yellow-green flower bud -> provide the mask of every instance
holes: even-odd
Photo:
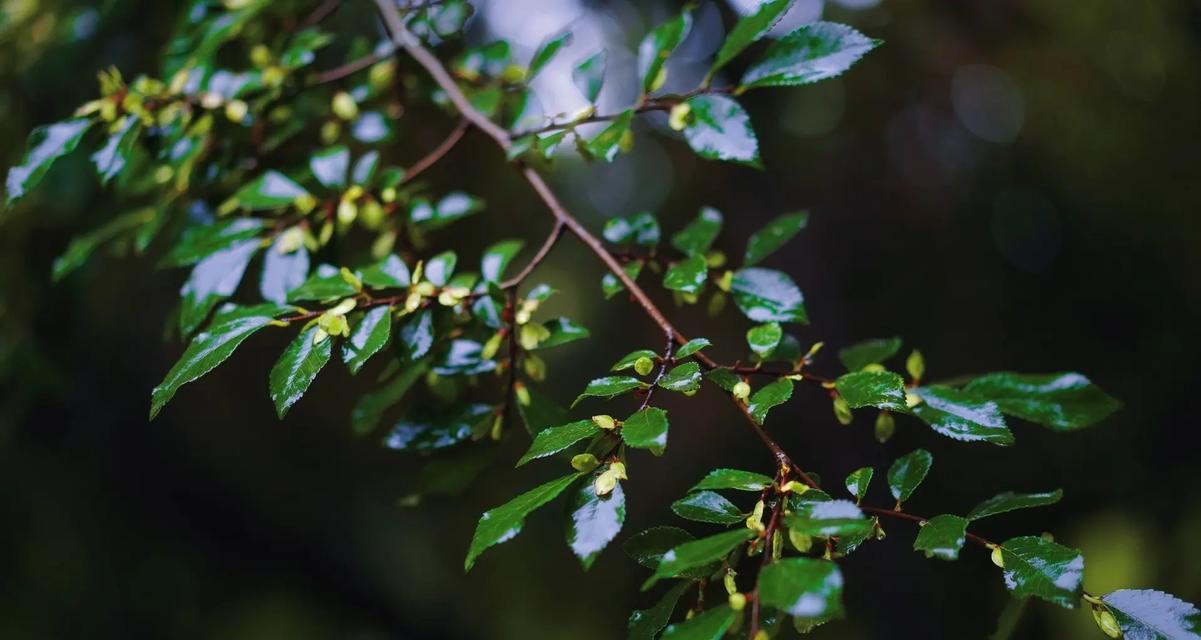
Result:
[[[772,559],[777,560],[781,557],[783,550],[783,546],[784,540],[783,536],[778,534],[772,536]]]
[[[324,123],[320,130],[320,135],[321,141],[325,144],[331,144],[337,140],[341,132],[341,126],[339,122],[331,120]]]
[[[528,351],[536,349],[539,343],[550,337],[550,332],[544,325],[537,323],[531,323],[520,326],[519,341],[522,348]]]
[[[523,382],[517,381],[514,386],[514,391],[518,401],[521,406],[529,406],[531,402],[530,392]]]
[[[788,533],[789,541],[796,550],[801,553],[806,553],[812,548],[812,539],[810,536],[794,531],[796,530],[789,529]]]
[[[432,283],[428,281],[423,281],[415,284],[414,290],[423,297],[429,297],[435,294],[436,290],[436,286]]]
[[[917,393],[910,391],[906,391],[905,401],[908,408],[913,408],[922,403],[922,399]]]
[[[1101,605],[1093,605],[1092,610],[1092,614],[1097,625],[1105,634],[1112,638],[1122,638],[1122,632],[1115,618],[1107,608]]]
[[[733,271],[727,270],[717,280],[715,284],[721,290],[725,292],[730,292],[732,285]]]
[[[843,425],[849,425],[853,419],[853,414],[851,408],[845,399],[841,395],[834,397],[833,404],[833,411],[838,422]]]
[[[444,306],[453,306],[459,304],[466,296],[470,294],[470,290],[463,287],[455,286],[444,287],[439,294],[438,299],[440,304]]]
[[[992,551],[990,556],[991,560],[996,566],[1000,568],[1004,568],[1004,560],[1002,550],[1000,546],[993,546]]]
[[[343,198],[339,202],[336,212],[337,221],[344,225],[348,225],[354,222],[358,215],[358,207],[354,201]]]
[[[727,262],[727,257],[725,253],[719,250],[711,250],[705,256],[707,265],[713,269],[718,269],[724,266]]]
[[[640,375],[648,375],[654,369],[654,362],[650,357],[643,356],[636,359],[633,366],[635,371]]]
[[[385,215],[384,211],[378,202],[372,199],[367,199],[360,208],[359,219],[364,227],[373,230],[378,229],[383,222]]]
[[[751,640],[770,640],[770,636],[767,631],[760,629]]]
[[[293,226],[282,232],[276,245],[276,251],[280,254],[290,254],[300,249],[304,242],[304,231],[299,227]]]
[[[319,328],[314,332],[312,341],[314,345],[318,345],[329,337],[329,335],[324,329]]]
[[[925,368],[924,360],[923,356],[919,350],[914,349],[906,360],[906,369],[912,380],[916,383],[921,380],[924,374]]]
[[[750,386],[744,379],[735,384],[731,392],[735,398],[742,402],[746,402],[749,397],[751,390]]]
[[[648,93],[652,93],[659,90],[663,86],[666,81],[668,76],[666,66],[661,66],[649,88]]]
[[[614,430],[617,426],[617,422],[611,415],[594,415],[591,419],[594,424],[598,427],[605,430]]]
[[[523,360],[523,366],[526,373],[530,378],[536,381],[541,381],[545,379],[546,375],[546,369],[545,362],[535,354],[527,353]]]
[[[262,83],[269,87],[276,87],[283,83],[287,72],[281,67],[276,65],[272,65],[264,69],[261,74]]]
[[[272,58],[270,49],[265,45],[260,43],[254,46],[250,52],[250,61],[257,67],[264,67],[271,62]]]
[[[417,310],[420,306],[422,301],[422,297],[418,291],[411,291],[407,296],[403,308],[405,314],[411,313]]]
[[[617,484],[617,479],[610,469],[597,476],[594,482],[594,491],[597,496],[604,496],[609,494],[613,491]]]
[[[574,456],[571,460],[571,466],[578,471],[585,473],[590,472],[599,466],[599,461],[593,453],[583,453]]]
[[[490,434],[491,439],[495,441],[500,440],[503,434],[503,428],[504,418],[503,413],[497,413],[494,418]]]
[[[334,114],[341,119],[347,121],[354,120],[358,115],[358,107],[356,102],[350,94],[344,91],[339,91],[333,97],[331,104],[331,109]]]
[[[745,523],[747,528],[759,532],[765,531],[765,526],[762,521],[765,505],[764,501],[761,499],[756,504],[750,516],[746,519]]]
[[[341,267],[340,271],[340,275],[343,280],[358,291],[362,291],[363,284],[360,278],[346,267]]]
[[[357,303],[354,298],[348,298],[343,300],[337,305],[326,312],[328,314],[332,316],[343,316],[355,308]]]
[[[890,412],[880,412],[876,419],[874,429],[875,438],[881,443],[887,442],[891,438],[895,431],[895,420]]]
[[[691,110],[691,106],[686,102],[680,102],[673,106],[669,115],[669,126],[676,131],[681,131],[687,127]]]
[[[795,480],[791,480],[784,483],[781,487],[781,491],[795,493],[799,495],[804,493],[809,490],[810,486]]]
[[[481,350],[481,358],[485,360],[490,360],[496,355],[503,340],[503,337],[500,332],[496,333],[485,342]],[[528,396],[528,390],[526,392]]]
[[[872,363],[863,367],[860,371],[869,372],[883,372],[887,369],[882,365],[878,363]]]
[[[728,596],[728,600],[730,608],[735,611],[740,611],[744,609],[746,604],[747,599],[745,595],[741,593],[733,593]]]
[[[248,111],[248,105],[244,101],[236,99],[226,103],[224,112],[226,117],[232,122],[237,123],[241,123],[246,118]]]
[[[738,592],[735,577],[736,579],[737,572],[732,569],[727,569],[723,576],[723,584],[728,595],[733,594]]]
[[[628,479],[626,472],[626,468],[625,464],[619,461],[615,461],[610,464],[610,471],[619,479],[624,480]]]
[[[375,64],[370,68],[368,74],[368,81],[371,86],[378,89],[386,87],[391,81],[394,75],[395,69],[395,63],[390,60]]]
[[[619,147],[621,151],[627,153],[632,150],[635,142],[635,137],[632,130],[626,129],[619,140]]]

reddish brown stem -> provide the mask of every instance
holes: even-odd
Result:
[[[433,150],[409,167],[402,180],[401,184],[410,182],[435,164],[454,148],[469,128],[470,122],[465,118],[460,121],[448,136]]]

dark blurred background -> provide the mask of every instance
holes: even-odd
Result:
[[[955,443],[906,418],[885,446],[872,440],[870,411],[840,428],[820,391],[805,385],[768,425],[799,462],[833,482],[866,463],[878,469],[918,445],[935,453],[933,472],[910,504],[917,513],[963,512],[997,491],[1066,489],[1061,505],[987,520],[978,527],[990,539],[1046,531],[1085,552],[1087,590],[1154,587],[1201,602],[1201,455],[1195,406],[1201,301],[1201,190],[1197,152],[1201,127],[1201,2],[1128,0],[799,0],[790,22],[823,18],[846,22],[886,43],[842,78],[809,87],[751,92],[745,100],[761,140],[766,172],[701,161],[671,136],[647,132],[630,155],[601,168],[563,157],[552,177],[573,210],[595,229],[609,216],[653,209],[672,230],[709,204],[727,214],[721,249],[738,256],[747,236],[776,214],[808,207],[812,224],[769,264],[792,273],[805,292],[813,324],[798,335],[831,345],[816,369],[837,373],[833,349],[864,338],[899,335],[925,353],[931,378],[1000,370],[1084,372],[1126,405],[1115,417],[1089,430],[1060,435],[1019,422],[1013,448]],[[250,340],[226,366],[186,389],[153,425],[146,421],[149,392],[183,349],[160,335],[184,273],[152,270],[153,258],[101,257],[60,285],[49,284],[50,265],[71,237],[122,210],[96,183],[83,152],[57,166],[39,192],[0,220],[0,638],[620,638],[629,612],[655,601],[636,588],[646,574],[612,545],[586,575],[564,544],[559,505],[534,515],[520,537],[485,554],[471,574],[462,574],[462,560],[478,514],[555,473],[554,464],[511,469],[526,442],[512,437],[480,481],[462,496],[397,506],[414,489],[423,460],[398,454],[349,433],[351,399],[369,383],[331,365],[284,423],[274,419],[265,377],[286,336]],[[115,64],[128,76],[156,71],[156,59],[181,8],[174,3],[1,1],[0,15],[0,167],[18,161],[30,127],[63,117],[96,93],[95,71]],[[847,620],[818,629],[814,638],[986,637],[1009,600],[999,573],[978,549],[966,549],[959,563],[929,560],[911,550],[913,529],[888,521],[888,537],[845,560]],[[632,94],[632,51],[644,31],[673,8],[660,4],[574,0],[492,0],[471,21],[468,39],[511,38],[523,60],[546,35],[573,23],[578,37],[543,81],[547,114],[580,106],[566,76],[571,63],[605,45],[611,50],[606,105],[618,106]],[[710,389],[688,403],[672,398],[672,442],[663,459],[633,458],[625,536],[655,523],[683,524],[667,508],[712,465],[766,470],[771,462],[737,415]],[[659,345],[659,334],[627,300],[599,301],[599,265],[568,237],[538,275],[562,292],[550,306],[592,328],[594,339],[553,351],[550,388],[565,400],[627,350]],[[498,235],[541,239],[550,219],[494,149],[474,134],[430,178],[438,189],[462,185],[490,201],[489,210],[440,239],[476,249]],[[706,0],[698,7],[693,34],[670,65],[672,87],[692,86],[731,19],[731,6]],[[1012,638],[1101,637],[1087,613],[1030,601]],[[452,121],[430,114],[409,117],[387,154],[410,163],[446,135]],[[744,323],[678,310],[682,330],[714,339],[720,360],[739,358]],[[380,37],[369,2],[349,0],[328,28]],[[878,480],[874,501],[888,500]]]

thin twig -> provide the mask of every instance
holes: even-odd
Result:
[[[324,71],[314,77],[310,84],[317,85],[336,81],[351,75],[372,65],[390,56],[393,52],[389,51],[384,54],[374,53],[361,57],[343,64],[337,67]]]
[[[664,349],[660,366],[654,379],[650,384],[640,405],[638,410],[640,411],[648,407],[652,398],[653,394],[659,383],[666,374],[667,368],[674,363],[673,352],[674,344],[674,335],[671,330],[665,332],[666,341],[666,345]]]
[[[325,0],[299,24],[299,29],[303,29],[315,26],[324,20],[336,10],[341,5],[341,0]]]
[[[516,289],[549,254],[561,236],[564,226],[560,220],[556,220],[551,230],[537,252],[529,262],[524,266],[522,270],[512,277],[500,283],[501,289]]]
[[[409,167],[401,181],[401,185],[410,182],[416,177],[434,165],[450,151],[461,139],[471,124],[467,119],[461,119],[452,132],[432,151]]]

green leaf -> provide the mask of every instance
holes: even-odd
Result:
[[[437,451],[451,447],[468,440],[480,425],[495,415],[495,409],[490,405],[479,403],[473,403],[440,410],[420,410],[406,414],[400,421],[395,424],[383,441],[384,446],[393,450],[426,453]]]
[[[690,356],[713,344],[707,338],[695,338],[686,342],[677,349],[674,356],[677,360]]]
[[[379,162],[379,152],[373,150],[364,154],[356,160],[351,171],[351,179],[354,184],[365,186],[373,179],[376,174]]]
[[[602,232],[606,240],[615,244],[627,244],[631,242],[640,246],[653,247],[659,243],[661,235],[660,226],[655,216],[648,212],[640,212],[627,217],[615,217],[607,220]]]
[[[870,365],[881,363],[896,354],[902,346],[902,341],[898,336],[889,338],[865,340],[840,350],[837,356],[849,372],[858,372]]]
[[[803,295],[794,282],[784,273],[773,270],[758,268],[744,268],[735,273],[731,285],[731,289],[735,302],[746,317],[755,322],[793,322],[808,324],[808,319],[803,304]]]
[[[835,380],[835,387],[840,396],[853,408],[872,406],[883,409],[897,410],[906,409],[904,382],[900,375],[886,371],[857,371],[859,372],[844,374]]]
[[[435,337],[432,311],[425,309],[418,312],[412,316],[399,328],[397,346],[401,354],[409,361],[416,361],[429,353],[433,346]]]
[[[572,33],[568,32],[544,42],[534,55],[529,65],[526,76],[527,80],[536,76],[553,58],[561,49],[571,41],[572,37]]]
[[[847,489],[857,500],[861,500],[866,494],[874,474],[873,467],[864,467],[854,471],[845,478],[845,485]]]
[[[516,466],[520,467],[532,460],[549,456],[564,450],[582,440],[596,436],[602,431],[590,418],[565,424],[560,426],[547,428],[537,433],[529,449],[517,462]]]
[[[422,360],[403,366],[398,373],[379,389],[365,394],[356,402],[351,415],[351,429],[357,435],[365,435],[375,430],[387,410],[399,403],[413,384],[424,376],[428,367],[428,361]]]
[[[1170,594],[1159,591],[1146,589],[1136,590],[1124,589],[1109,593],[1101,598],[1114,617],[1125,638],[1129,640],[1188,639],[1201,638],[1201,609]]]
[[[693,255],[671,265],[665,273],[662,284],[665,288],[687,294],[697,294],[702,290],[707,279],[708,271],[707,261],[703,255]]]
[[[668,526],[655,526],[640,532],[630,537],[623,545],[624,552],[642,566],[653,569],[658,567],[663,556],[666,552],[681,544],[694,540],[694,536],[680,528]]]
[[[590,103],[596,103],[603,86],[607,59],[607,54],[604,49],[577,63],[572,73],[573,83]]]
[[[756,535],[755,531],[745,528],[742,528],[684,543],[674,547],[664,554],[655,572],[643,585],[642,589],[645,591],[655,584],[659,579],[673,577],[686,570],[704,566],[720,559],[748,540]]]
[[[648,349],[640,349],[632,352],[626,355],[613,366],[609,371],[619,371],[632,368],[637,360],[644,357],[653,360],[659,357],[657,353]]]
[[[76,118],[38,127],[30,133],[25,154],[20,164],[10,168],[6,178],[6,204],[11,205],[24,196],[39,184],[51,166],[56,160],[69,154],[74,150],[91,124],[88,118]]]
[[[96,168],[102,184],[106,184],[120,173],[127,165],[139,132],[138,119],[131,115],[126,115],[117,129],[111,133],[104,146],[92,155],[91,159]]]
[[[1005,583],[1014,596],[1020,598],[1035,596],[1069,609],[1074,607],[1081,597],[1084,563],[1084,559],[1079,551],[1035,536],[1010,538],[1001,544]]]
[[[631,376],[608,376],[591,380],[586,387],[585,391],[578,396],[572,404],[573,407],[586,397],[596,397],[611,398],[635,389],[645,388],[649,385]]]
[[[841,75],[867,53],[879,45],[880,41],[870,39],[849,26],[828,22],[814,22],[799,28],[772,44],[760,59],[745,72],[740,82],[742,90],[758,87],[789,86],[807,84]]]
[[[525,243],[521,240],[506,240],[494,244],[486,249],[481,260],[481,273],[484,281],[500,282],[505,271],[511,261],[521,249]]]
[[[394,253],[389,255],[375,263],[363,268],[358,275],[365,285],[376,288],[405,288],[411,285],[411,274],[406,264]]]
[[[548,482],[518,496],[512,500],[483,514],[477,526],[464,563],[465,571],[470,571],[477,557],[488,548],[513,538],[521,531],[526,515],[553,500],[583,474],[573,473]]]
[[[716,55],[715,60],[709,72],[709,77],[733,59],[748,46],[762,37],[780,20],[795,0],[765,0],[758,3],[753,12],[741,17],[729,33]]]
[[[645,94],[652,91],[665,62],[687,35],[691,26],[691,15],[685,11],[674,18],[656,27],[642,39],[638,51],[638,76],[641,81],[641,92]]]
[[[957,440],[966,441],[982,441],[1004,446],[1013,444],[1014,438],[996,404],[974,393],[938,385],[914,389],[915,393],[922,399],[921,403],[912,408],[911,412],[938,433]]]
[[[348,297],[357,294],[357,289],[343,278],[339,268],[326,264],[322,264],[298,287],[292,290],[288,295],[288,301],[298,301],[315,300],[322,301]]]
[[[566,536],[568,545],[579,559],[585,570],[589,569],[598,555],[620,532],[626,517],[626,506],[624,493],[620,482],[615,486],[612,492],[604,496],[597,496],[594,486],[590,483],[584,482],[575,493],[570,513]]]
[[[667,411],[654,407],[647,407],[638,411],[625,420],[621,430],[621,437],[629,447],[648,449],[656,455],[661,455],[665,449],[667,441],[668,429]]]
[[[688,362],[676,366],[666,373],[657,383],[659,387],[669,390],[684,393],[690,393],[699,389],[701,380],[700,365],[695,362]]]
[[[732,524],[742,521],[745,516],[734,504],[724,497],[714,491],[701,491],[691,493],[671,505],[672,512],[685,519],[701,522],[716,524]]]
[[[995,402],[1003,413],[1049,427],[1057,431],[1071,430],[1089,426],[1107,417],[1121,406],[1119,402],[1104,392],[1083,375],[1077,373],[1025,374],[1003,372],[991,374],[975,379],[965,387],[966,391]]]
[[[233,196],[233,200],[242,208],[253,211],[274,209],[291,205],[299,197],[310,195],[308,192],[290,178],[275,170],[269,170],[257,178],[241,187]]]
[[[229,358],[239,345],[248,337],[270,323],[275,318],[289,311],[290,307],[271,304],[264,304],[248,307],[229,305],[219,311],[208,328],[195,336],[180,359],[168,373],[164,379],[152,392],[150,418],[154,418],[168,401],[173,397],[180,387],[201,377]]]
[[[718,368],[710,370],[704,374],[705,378],[714,384],[726,391],[731,392],[737,384],[742,381],[742,378],[728,369],[722,368]]]
[[[628,622],[628,640],[654,640],[660,631],[668,624],[680,598],[693,585],[689,582],[680,582],[667,591],[655,605],[645,610],[635,610],[630,616]]]
[[[151,221],[157,213],[153,207],[143,207],[123,214],[87,233],[74,237],[62,255],[55,259],[52,268],[52,280],[57,283],[83,265],[100,246],[118,237]]]
[[[661,636],[661,640],[720,640],[732,626],[737,617],[737,613],[726,603],[703,612],[685,621],[669,625]]]
[[[726,468],[712,470],[699,482],[688,491],[692,492],[706,490],[718,490],[729,489],[753,492],[761,491],[765,488],[772,485],[773,481],[771,477],[758,473]]]
[[[436,205],[422,198],[414,200],[409,211],[409,217],[412,222],[418,225],[424,230],[436,230],[458,220],[480,211],[484,208],[484,201],[461,192],[451,192],[438,201]]]
[[[208,256],[253,238],[257,238],[264,226],[261,220],[250,218],[238,218],[215,222],[211,224],[189,228],[162,261],[163,266],[178,267],[196,264]]]
[[[976,520],[993,515],[1016,510],[1056,504],[1061,500],[1063,493],[1060,488],[1050,492],[1022,494],[1011,492],[1004,492],[986,500],[975,506],[967,515],[968,520]]]
[[[278,235],[273,245],[265,250],[259,285],[260,293],[265,300],[281,304],[286,301],[289,293],[304,283],[310,266],[309,252],[302,246],[288,253],[280,253],[282,237]]]
[[[590,332],[585,328],[564,317],[560,317],[547,321],[544,325],[550,331],[550,335],[539,343],[536,349],[541,350],[565,344],[589,337]]]
[[[754,354],[760,359],[765,359],[770,356],[779,344],[784,335],[779,323],[773,322],[756,326],[747,331],[746,337],[748,345]]]
[[[482,358],[482,344],[473,340],[457,339],[451,341],[440,359],[436,360],[432,369],[434,373],[443,376],[468,376],[495,370],[497,366],[496,360]]]
[[[793,391],[793,381],[786,378],[780,378],[766,385],[754,393],[750,398],[748,405],[748,410],[757,423],[763,424],[770,409],[780,405],[790,399]]]
[[[342,359],[352,374],[357,374],[364,364],[387,343],[391,333],[391,309],[386,306],[378,306],[367,311],[355,326],[348,338],[342,344]]]
[[[802,211],[783,215],[774,219],[749,238],[743,261],[743,267],[749,267],[755,265],[780,248],[800,231],[807,226],[809,215],[807,211]]]
[[[719,211],[711,207],[702,207],[696,218],[683,229],[672,236],[671,241],[672,246],[681,252],[690,256],[703,254],[708,251],[719,234],[723,223],[723,216]]]
[[[955,515],[943,514],[931,518],[922,525],[916,538],[913,547],[915,551],[923,551],[929,557],[933,557],[945,560],[953,560],[958,559],[959,553],[965,542],[968,519]]]
[[[894,498],[900,503],[907,501],[914,491],[923,481],[932,465],[933,457],[928,451],[918,448],[893,462],[888,472],[889,487]]]
[[[181,290],[180,323],[181,334],[187,336],[194,332],[203,322],[213,308],[236,291],[250,261],[261,246],[257,239],[250,239],[213,253],[196,264]]]
[[[799,503],[802,508],[797,509],[793,514],[786,516],[785,521],[789,529],[803,535],[825,538],[861,534],[865,529],[870,530],[874,521],[865,518],[859,507],[847,500],[832,500],[830,501],[808,502]]]
[[[270,372],[269,380],[271,396],[276,406],[277,414],[281,420],[290,408],[294,404],[302,397],[319,372],[329,360],[332,352],[332,339],[327,337],[314,345],[314,337],[319,329],[315,326],[298,334],[285,350]]]
[[[450,280],[454,273],[457,262],[457,255],[452,251],[445,251],[432,257],[425,263],[424,270],[424,278],[430,282],[440,287],[445,286]]]
[[[518,398],[517,407],[528,432],[532,435],[556,425],[564,424],[569,419],[569,412],[537,387],[527,385],[528,404],[522,402]]]
[[[611,273],[607,273],[601,278],[602,289],[605,299],[610,299],[625,288],[621,281]],[[642,269],[643,265],[642,261],[632,261],[623,265],[622,269],[630,278],[636,281]]]
[[[322,150],[312,155],[309,162],[309,168],[318,182],[323,186],[332,190],[339,190],[345,187],[347,183],[347,176],[350,165],[350,151],[344,146],[339,145]]]
[[[619,115],[597,135],[586,143],[586,150],[594,157],[602,159],[606,162],[612,162],[621,149],[621,142],[629,131],[634,113],[633,109],[628,109]]]
[[[723,95],[699,95],[688,99],[686,103],[690,108],[688,120],[683,132],[690,147],[701,157],[707,159],[735,162],[756,168],[762,168],[759,155],[759,145],[749,116],[739,103],[733,99]]]
[[[843,616],[842,596],[843,578],[836,564],[829,560],[810,558],[785,558],[767,565],[761,571],[758,582],[759,596],[763,604],[778,608],[791,615],[804,618],[821,617],[839,617]]]

